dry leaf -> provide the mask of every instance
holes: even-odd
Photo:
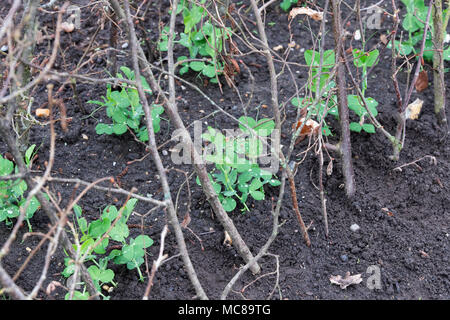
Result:
[[[75,27],[76,26],[72,23],[64,22],[61,24],[61,29],[68,33],[70,33],[74,31]]]
[[[305,122],[305,123],[299,135],[299,136],[306,135],[317,134],[320,125],[315,120],[309,119]],[[295,127],[295,125],[293,126],[294,130],[298,130],[301,126],[305,120],[305,118],[301,118],[297,123]]]
[[[330,277],[330,281],[331,283],[339,285],[342,289],[346,289],[347,286],[354,284],[359,284],[363,280],[360,273],[352,276],[351,277],[350,272],[347,272],[344,278],[339,275]]]
[[[273,49],[274,51],[278,51],[283,49],[283,46],[281,45],[280,45],[273,47]]]
[[[419,114],[423,105],[423,103],[424,101],[418,98],[415,101],[408,105],[408,106],[405,111],[406,118],[409,119],[413,120],[418,119]]]
[[[326,174],[329,176],[331,176],[333,169],[333,159],[331,159],[328,165],[326,170]]]
[[[191,221],[191,220],[189,212],[186,212],[185,216],[181,224],[182,227],[185,228],[188,226]]]
[[[380,37],[380,41],[385,45],[387,45],[388,41],[386,34],[381,34]]]
[[[299,7],[292,9],[289,14],[289,19],[291,19],[300,14],[305,14],[312,18],[314,20],[319,21],[323,19],[323,12],[321,12],[305,7]]]
[[[232,244],[232,240],[227,231],[224,231],[225,235],[225,238],[223,244],[227,246],[231,246]]]
[[[422,70],[419,74],[419,75],[415,84],[415,89],[418,91],[416,92],[421,92],[428,88],[428,75],[426,70]]]
[[[50,110],[45,108],[40,108],[36,109],[36,116],[39,117],[45,117],[43,118],[49,117],[50,113]]]

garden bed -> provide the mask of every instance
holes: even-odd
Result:
[[[352,133],[351,139],[357,194],[351,199],[346,198],[339,157],[335,157],[332,175],[324,175],[324,187],[327,199],[329,238],[325,236],[319,192],[317,188],[318,160],[312,149],[296,171],[295,180],[300,211],[309,231],[311,246],[306,246],[293,207],[289,191],[285,194],[280,214],[281,227],[275,240],[268,250],[272,255],[260,258],[261,274],[257,276],[247,272],[238,280],[229,296],[230,299],[290,299],[450,299],[450,293],[450,197],[450,148],[434,117],[432,85],[421,93],[413,92],[412,99],[421,98],[424,104],[418,119],[407,121],[405,146],[397,162],[389,160],[393,147],[383,134]],[[67,108],[67,117],[71,118],[67,132],[56,126],[56,153],[51,176],[91,181],[108,176],[119,177],[122,189],[138,188],[138,193],[160,199],[164,197],[154,162],[144,146],[128,132],[122,135],[97,135],[95,128],[97,122],[110,122],[104,109],[93,112],[98,106],[86,102],[100,99],[106,92],[106,85],[79,82],[77,86],[77,93],[87,114],[80,109],[68,84],[60,94]],[[161,129],[156,138],[174,200],[179,190],[178,213],[180,222],[189,209],[191,220],[187,228],[183,230],[189,254],[200,281],[209,298],[218,299],[223,289],[244,262],[233,247],[225,244],[223,228],[214,215],[194,175],[189,179],[189,192],[184,180],[194,171],[191,165],[174,165],[169,154],[175,142],[169,142],[175,126],[162,113]],[[272,232],[272,209],[278,196],[278,187],[266,186],[265,201],[248,200],[250,212],[242,213],[237,209],[229,214],[250,250],[256,254]],[[270,48],[296,41],[288,61],[304,64],[303,51],[312,47],[307,19],[303,18],[291,21],[293,39],[289,39],[287,14],[274,4],[267,8],[266,28]],[[270,81],[264,55],[250,55],[242,58],[254,76],[254,88],[247,73],[243,71],[235,79],[236,87],[244,98],[254,89],[249,109],[250,116],[271,118],[270,97]],[[204,132],[208,125],[222,129],[236,128],[236,122],[221,112],[194,89],[177,82],[177,108],[186,126],[200,119]],[[386,48],[368,80],[368,94],[379,102],[378,119],[388,131],[395,131],[396,94],[391,81],[390,50]],[[156,273],[150,299],[191,299],[196,295],[179,256],[162,265]],[[98,26],[97,10],[82,9],[82,27],[71,33],[62,33],[61,48],[65,58],[58,57],[56,69],[62,72],[72,70],[77,64]],[[128,223],[138,227],[129,229],[133,238],[143,232],[156,242],[147,251],[149,268],[159,252],[161,229],[168,223],[165,210],[160,208],[141,218],[151,208],[147,203],[139,201]],[[113,265],[115,288],[108,295],[113,299],[142,299],[147,281],[139,281],[137,270],[128,270],[125,265]],[[226,111],[238,118],[242,115],[238,94],[223,81],[222,94],[217,84],[206,84],[192,72],[184,76]],[[29,231],[25,222],[8,254],[2,258],[3,267],[11,276],[41,240],[38,236],[21,237]],[[108,204],[123,205],[127,197],[92,189],[79,202],[87,219],[97,219]],[[60,246],[52,258],[47,277],[38,297],[44,299],[63,299],[66,291],[59,287],[48,295],[44,291],[50,281],[67,282],[63,275],[65,254]],[[33,169],[42,170],[49,158],[49,126],[33,126],[29,141],[38,147],[38,158],[34,161]],[[31,290],[40,275],[46,251],[44,246],[33,258],[16,281],[23,290]],[[163,1],[150,7],[143,28],[157,31],[159,5],[164,23],[168,23],[168,3]],[[297,110],[288,102],[283,112],[284,119],[281,143],[287,147]],[[74,184],[50,182],[47,187],[61,199],[61,207],[65,206],[72,195]],[[280,103],[287,101],[295,91],[290,74],[286,71],[278,78]],[[344,289],[330,282],[330,276],[344,274],[362,274],[363,282]],[[106,57],[98,57],[86,65],[81,73],[95,73],[99,77],[105,77]],[[34,232],[47,233],[50,221],[40,209],[30,221]],[[164,250],[170,257],[180,254],[173,233],[169,231]],[[34,109],[48,101],[44,83],[34,90]],[[371,266],[378,266],[381,277],[381,289],[370,289],[367,282],[373,273]],[[392,24],[387,20],[380,30],[376,30],[367,47],[378,44],[380,35],[387,32]],[[300,86],[308,79],[307,69],[293,65],[292,69]],[[95,47],[108,46],[109,34],[106,26],[95,39]],[[56,16],[41,14],[40,19],[43,26],[53,31]],[[308,138],[295,146],[293,159],[301,159],[307,144]],[[48,55],[50,42],[45,40],[37,46],[36,54]],[[329,141],[337,141],[339,136],[338,121],[331,120],[333,135]],[[5,224],[0,224],[0,239],[6,239],[11,231]],[[119,55],[119,65],[132,66],[127,54]],[[310,20],[312,32],[318,32],[320,23]],[[334,42],[331,34],[326,38],[327,48],[333,48]],[[350,19],[349,33],[357,28],[355,19]],[[128,43],[124,29],[118,44]],[[9,6],[0,9],[0,16],[5,16]],[[399,76],[402,90],[407,77]],[[2,155],[8,150],[3,142],[0,146]],[[355,232],[349,228],[355,223],[361,228]],[[183,48],[176,48],[175,55],[183,54]],[[180,19],[175,29],[182,30],[183,25]],[[389,4],[383,2],[383,7],[390,11]],[[87,5],[89,1],[80,1],[80,5]],[[447,99],[450,87],[447,80]],[[145,264],[140,268],[145,273]]]

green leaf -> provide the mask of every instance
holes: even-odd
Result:
[[[37,146],[34,144],[32,145],[26,150],[25,155],[25,161],[27,165],[28,166],[31,161],[32,156],[35,148]]]
[[[73,296],[73,300],[88,300],[89,298],[89,293],[87,292],[81,293],[83,292],[78,291],[74,291]],[[65,296],[65,300],[69,300],[70,296],[70,292],[68,292]]]
[[[109,235],[113,241],[114,240],[120,242],[124,242],[125,240],[129,235],[129,230],[128,226],[124,223],[117,223],[113,228],[109,234]]]
[[[115,220],[118,215],[118,211],[117,208],[113,205],[109,205],[103,210],[102,217],[104,219],[106,218],[110,220],[111,221]]]
[[[257,124],[257,123],[253,118],[249,117],[242,116],[238,119],[239,121],[239,126],[242,131],[247,133],[251,132],[243,125],[246,125],[251,128],[254,128]]]
[[[265,196],[263,192],[256,190],[250,190],[250,195],[256,200],[263,200]]]
[[[281,182],[280,181],[275,179],[272,179],[267,182],[272,186],[277,186],[281,185]]]
[[[13,205],[8,206],[8,207],[0,209],[0,217],[9,218],[14,218],[20,215],[20,212],[18,207],[14,205]],[[1,222],[3,220],[1,219],[0,219]]]
[[[27,219],[31,219],[40,206],[40,203],[35,196],[33,197],[32,197],[27,208],[26,213],[26,217]],[[25,203],[27,201],[24,201],[24,205]]]
[[[89,231],[89,235],[93,238],[95,238],[99,237],[105,233],[109,228],[111,224],[111,220],[107,219],[109,218],[103,218],[105,219],[101,219],[91,222],[93,223],[90,223],[88,231]]]
[[[136,237],[133,243],[140,248],[147,248],[153,245],[153,241],[149,236],[145,235],[140,235]]]
[[[272,132],[275,127],[275,123],[273,120],[265,119],[260,119],[257,123],[255,130],[259,136],[269,136]]]
[[[190,63],[190,68],[195,71],[198,72],[202,71],[205,67],[205,63],[202,61],[193,61],[191,62]]]
[[[221,202],[223,207],[226,212],[230,212],[234,210],[236,207],[236,202],[233,198],[229,197],[225,197]]]
[[[14,166],[13,162],[9,161],[10,160],[3,158],[0,154],[0,176],[10,175],[13,171],[14,170]]]
[[[259,177],[258,178],[254,178],[251,183],[249,187],[250,192],[254,191],[262,187],[263,183],[261,181]]]
[[[112,125],[100,123],[98,123],[95,129],[97,134],[101,135],[102,134],[106,134],[110,135],[114,132],[113,131]]]
[[[77,218],[80,218],[82,215],[82,208],[77,204],[76,203],[73,207],[73,210]]]
[[[202,73],[206,76],[210,78],[214,78],[216,75],[216,70],[214,65],[210,64],[209,63],[202,71]]]
[[[78,219],[78,223],[80,230],[84,235],[88,229],[88,225],[87,220],[83,217]]]
[[[134,80],[134,72],[129,68],[125,66],[121,66],[120,69],[125,75],[129,80]]]
[[[120,135],[126,132],[127,130],[127,125],[122,123],[118,123],[113,125],[113,131],[116,135]]]
[[[362,129],[368,133],[375,133],[375,127],[371,124],[363,124],[362,127]]]
[[[349,126],[349,128],[351,131],[358,132],[358,133],[361,132],[362,127],[361,126],[359,123],[355,122],[351,122]]]
[[[252,174],[248,171],[241,173],[238,178],[238,182],[241,184],[243,184],[247,182],[251,179],[253,178]]]
[[[106,238],[102,240],[100,244],[99,244],[94,248],[94,252],[98,254],[105,254],[106,252],[106,247],[108,246],[109,240],[110,239]]]

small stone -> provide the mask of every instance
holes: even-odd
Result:
[[[360,226],[357,224],[353,224],[350,226],[350,230],[354,232],[358,232],[356,231],[360,230]]]
[[[128,47],[128,43],[126,41],[123,45],[122,43],[122,47],[121,45],[122,49],[126,49]]]
[[[342,261],[343,262],[347,262],[348,260],[348,256],[344,254],[340,256],[340,258]]]
[[[162,153],[165,157],[166,156],[168,155],[168,151],[167,150],[163,150]]]

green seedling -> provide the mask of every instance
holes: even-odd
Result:
[[[90,100],[88,103],[96,104],[106,108],[107,116],[112,119],[113,124],[98,123],[95,129],[97,134],[120,135],[124,134],[129,129],[134,131],[140,141],[144,142],[148,141],[148,133],[146,125],[141,125],[141,121],[144,113],[140,100],[137,88],[123,83],[121,90],[112,90],[111,85],[107,85],[107,90],[106,97],[102,97],[104,101]],[[154,131],[156,133],[160,131],[160,115],[164,112],[164,108],[160,105],[153,104],[151,107],[151,113]],[[120,69],[129,81],[135,79],[133,71],[123,65]],[[151,95],[152,92],[145,78],[141,76],[142,85],[145,92]],[[123,75],[119,72],[116,77],[123,79]]]
[[[352,51],[354,59],[354,64],[357,68],[361,68],[362,72],[361,71],[362,85],[361,91],[368,108],[375,118],[378,114],[377,108],[378,102],[374,98],[366,97],[365,94],[368,86],[367,83],[367,72],[368,68],[374,66],[377,62],[379,51],[376,49],[366,53],[364,50],[355,49]],[[360,132],[362,130],[368,133],[375,133],[375,127],[369,123],[364,123],[366,119],[369,115],[360,98],[358,95],[348,95],[348,107],[360,117],[360,122],[351,122],[349,126],[350,130],[356,132]]]
[[[400,40],[395,40],[394,43],[396,49],[401,55],[406,56],[412,54],[418,54],[420,45],[423,38],[426,18],[427,18],[428,6],[426,6],[424,0],[401,0],[406,7],[407,12],[402,21],[402,27],[407,32],[408,38]],[[426,61],[430,62],[433,60],[434,48],[432,40],[433,28],[433,19],[431,15],[425,42],[423,57]],[[444,50],[443,56],[444,60],[450,61],[450,46],[447,46]],[[392,48],[392,44],[390,41],[387,48]],[[444,16],[448,9],[444,11]]]
[[[190,70],[194,71],[209,78],[211,83],[217,83],[217,75],[222,74],[224,65],[218,57],[223,48],[223,41],[230,36],[229,29],[214,27],[210,20],[204,21],[207,14],[206,9],[202,6],[198,6],[192,2],[190,6],[187,1],[181,1],[178,7],[178,13],[182,12],[184,25],[184,32],[180,33],[179,39],[173,42],[186,47],[189,51],[189,59],[208,59],[205,61],[190,61],[182,62],[188,58],[187,56],[179,56],[176,61],[181,62],[180,75],[186,74]],[[160,51],[167,51],[169,29],[167,26],[163,28],[159,45]],[[204,4],[207,1],[203,0],[200,4]]]
[[[322,73],[319,80],[318,73],[318,68],[320,64],[320,54],[312,50],[307,50],[304,55],[306,63],[311,67],[311,75],[312,79],[309,83],[308,87],[312,92],[316,92],[318,86],[323,95],[318,104],[311,98],[294,98],[290,101],[294,106],[302,108],[307,108],[308,116],[314,118],[319,124],[323,117],[322,127],[323,133],[326,137],[332,134],[330,129],[324,118],[329,114],[338,118],[337,97],[329,92],[335,85],[334,81],[329,81],[330,72],[335,62],[335,57],[332,50],[328,50],[324,52],[323,59]],[[365,96],[367,88],[367,73],[368,69],[377,63],[379,53],[376,49],[366,53],[364,50],[355,49],[352,51],[354,59],[354,65],[361,69],[362,85],[361,91],[368,108],[375,118],[378,114],[377,108],[378,103],[375,99]],[[375,127],[369,123],[364,123],[369,115],[361,99],[358,95],[347,95],[348,106],[355,114],[359,116],[359,121],[350,123],[349,127],[351,131],[358,132],[364,131],[368,133],[375,133]],[[323,87],[328,83],[327,87]]]
[[[140,269],[140,266],[144,263],[145,249],[153,245],[153,240],[149,236],[145,235],[138,235],[135,239],[131,238],[129,243],[124,243],[121,250],[114,249],[107,258],[113,259],[114,263],[119,264],[126,264],[129,270],[136,269],[138,270],[140,281],[144,281],[144,278]]]
[[[230,137],[226,137],[220,131],[208,126],[208,131],[202,135],[203,139],[211,143],[213,154],[206,154],[206,160],[215,164],[215,170],[209,174],[210,181],[220,200],[225,211],[230,212],[234,210],[237,205],[236,198],[243,206],[242,212],[250,211],[246,203],[249,196],[256,200],[262,200],[265,198],[264,185],[268,184],[272,186],[276,186],[280,185],[280,181],[274,178],[272,173],[266,170],[260,168],[257,162],[257,158],[263,154],[264,147],[262,142],[247,127],[252,128],[258,136],[263,137],[270,135],[275,126],[274,120],[264,119],[257,121],[250,117],[239,117],[241,133],[236,136]],[[196,182],[200,185],[199,177]]]
[[[280,8],[285,11],[288,11],[292,6],[297,4],[298,2],[298,0],[282,0],[282,2],[280,4]]]
[[[154,242],[147,236],[139,236],[135,239],[130,239],[129,243],[126,242],[129,235],[129,230],[127,222],[138,200],[132,197],[123,207],[118,210],[114,205],[110,205],[104,208],[100,218],[89,223],[83,215],[81,207],[77,205],[74,206],[74,225],[77,233],[80,238],[80,243],[79,247],[74,244],[74,250],[79,252],[84,259],[83,262],[90,262],[93,264],[87,268],[99,293],[103,284],[111,284],[115,286],[113,270],[107,268],[110,261],[116,264],[123,264],[124,258],[130,258],[129,261],[128,269],[132,269],[137,268],[141,281],[143,277],[139,268],[143,261],[138,248],[144,249],[150,246]],[[68,256],[65,260],[65,268],[61,274],[68,279],[74,272],[75,268],[73,261]],[[113,249],[108,256],[104,256],[100,258],[96,255],[105,255],[110,241],[115,241],[122,244],[122,250]],[[130,246],[134,249],[132,257],[130,257]],[[109,297],[102,295],[105,300]]]
[[[23,179],[17,179],[15,180],[0,180],[0,222],[4,221],[7,226],[12,226],[12,219],[18,217],[20,214],[20,208],[25,206],[26,200],[25,192],[29,188]],[[5,158],[0,155],[0,176],[4,176],[18,173],[18,169],[13,162]],[[32,230],[31,225],[29,220],[33,217],[36,211],[40,208],[40,204],[36,197],[32,197],[26,210],[25,217],[30,233]],[[25,151],[25,163],[29,168],[34,154],[34,150],[36,146],[32,145]]]
[[[334,81],[328,81],[335,63],[335,55],[333,50],[328,50],[324,51],[322,68],[319,79],[320,54],[316,51],[310,50],[306,50],[304,56],[306,63],[311,69],[310,80],[308,83],[308,89],[312,92],[317,93],[317,86],[319,86],[319,90],[322,94],[319,103],[314,103],[314,99],[310,97],[304,98],[300,98],[294,97],[290,102],[296,107],[307,108],[307,117],[310,117],[319,123],[323,120],[322,125],[322,131],[325,136],[329,136],[332,135],[330,128],[325,119],[328,114],[338,117],[337,101],[337,97],[331,93],[333,88],[335,85]]]

